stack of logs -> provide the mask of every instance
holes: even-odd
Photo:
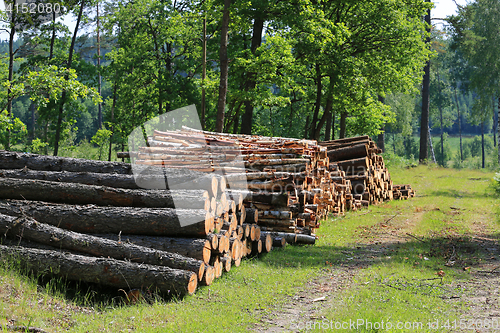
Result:
[[[199,284],[209,285],[233,266],[239,266],[243,257],[271,251],[272,246],[285,246],[285,239],[262,231],[255,222],[257,215],[252,209],[248,215],[241,194],[232,193],[230,198],[220,188],[226,186],[211,175],[193,178],[177,170],[169,170],[169,180],[173,183],[204,185],[208,190],[193,189],[173,190],[146,190],[138,187],[130,164],[56,157],[0,151],[0,234],[4,235],[0,249],[0,257],[20,256],[29,269],[42,274],[47,272],[71,279],[123,288],[147,288],[165,295],[193,294]],[[189,221],[188,225],[182,226],[181,221]]]
[[[396,200],[407,199],[414,196],[415,194],[410,185],[393,185],[389,172],[384,163],[383,157],[378,155],[382,152],[376,145],[374,141],[368,136],[362,136],[321,142],[320,145],[328,149],[328,156],[330,164],[330,171],[350,182],[353,195],[348,206],[353,207],[366,206],[384,201],[396,199]]]
[[[337,185],[331,181],[326,148],[319,146],[316,141],[287,138],[239,135],[201,131],[183,127],[182,130],[165,132],[155,131],[153,136],[148,137],[148,147],[139,147],[138,151],[117,155],[121,157],[130,157],[134,165],[149,166],[163,166],[167,168],[181,168],[199,172],[222,173],[226,189],[221,189],[229,198],[242,195],[247,214],[253,216],[263,231],[287,233],[287,239],[304,243],[315,243],[315,230],[320,226],[320,222],[330,211],[342,213],[340,206],[344,197],[351,190],[346,186],[341,184]]]
[[[314,236],[321,220],[329,214],[341,215],[350,210],[354,210],[386,200],[407,198],[413,194],[412,190],[396,192],[382,158],[374,142],[367,136],[323,142],[288,138],[227,134],[195,130],[184,126],[181,130],[164,132],[156,131],[148,140],[148,147],[139,147],[138,151],[119,154],[119,157],[130,157],[135,165],[143,165],[164,166],[170,168],[180,167],[201,172],[221,172],[225,174],[226,193],[230,198],[235,194],[242,194],[244,203],[249,215],[255,215],[255,219],[262,230],[287,233],[294,235],[293,241],[314,243],[314,239],[305,235]],[[235,167],[239,157],[242,167]],[[242,191],[239,187],[248,188]]]

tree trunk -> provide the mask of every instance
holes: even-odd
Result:
[[[100,186],[54,182],[38,180],[28,180],[20,179],[0,178],[0,198],[7,199],[21,199],[39,201],[46,201],[59,203],[78,204],[94,204],[102,206],[110,205],[115,206],[140,207],[181,208],[194,209],[203,209],[208,210],[210,207],[207,191],[200,190],[187,191],[142,190],[128,189],[122,189]]]
[[[229,11],[231,3],[231,0],[224,0],[224,9],[223,13],[221,33],[220,52],[220,78],[219,93],[217,110],[216,125],[216,132],[223,132],[225,110],[226,102],[228,79],[228,58],[227,51],[228,39],[229,17]]]
[[[60,102],[59,103],[58,115],[56,128],[54,150],[54,156],[58,155],[60,135],[61,135],[61,128],[62,124],[63,116],[64,105],[66,101],[66,90],[63,90]],[[68,57],[67,68],[70,69],[72,64],[73,56],[79,25],[81,21],[82,16],[85,3],[85,0],[81,0],[81,4],[80,8],[75,27],[74,33],[72,39]]]
[[[92,205],[82,206],[21,201],[9,200],[0,200],[0,213],[8,215],[19,216],[27,215],[38,221],[76,232],[85,233],[118,233],[159,236],[204,237],[213,230],[213,216],[203,210],[158,208],[159,209],[124,207],[97,207]],[[182,226],[179,221],[189,219],[192,223],[188,225]]]
[[[312,139],[315,137],[315,133],[321,104],[322,88],[322,86],[321,67],[319,63],[316,63],[315,67],[316,71],[316,100],[313,115],[312,122],[311,122],[309,138]]]
[[[498,146],[497,144],[498,152],[498,163],[500,167],[500,97],[498,97],[497,105],[498,109],[498,115],[497,120],[498,118],[497,125],[497,138]]]
[[[199,280],[201,280],[205,269],[205,265],[202,261],[172,253],[156,250],[146,247],[139,246],[125,242],[111,240],[90,235],[69,231],[39,222],[30,218],[23,217],[19,218],[6,215],[0,214],[0,232],[9,238],[20,239],[25,239],[39,243],[55,247],[59,249],[65,249],[102,257],[108,257],[116,259],[161,266],[191,271],[197,274]]]
[[[304,133],[303,137],[306,138],[308,137],[309,129],[310,116],[309,114],[306,118],[305,126],[304,129]]]
[[[486,122],[482,121],[481,126],[481,135],[482,153],[482,167],[484,170],[485,166],[485,144],[484,133],[485,123]]]
[[[27,168],[32,170],[51,171],[85,172],[106,173],[128,174],[132,174],[132,166],[128,163],[112,162],[98,161],[83,159],[50,156],[15,152],[0,151],[0,169],[18,169]]]
[[[35,111],[36,107],[34,102],[31,102],[30,105],[30,118],[31,122],[30,124],[29,139],[29,143],[32,143],[33,139],[34,141],[35,133],[35,124],[36,126]]]
[[[97,26],[97,57],[98,79],[98,94],[101,95],[101,86],[102,82],[101,71],[101,59],[100,38],[100,27],[99,0],[98,0],[96,4],[96,10],[97,16],[96,14]],[[98,104],[98,128],[102,130],[103,120],[102,108],[102,104],[100,101]]]
[[[428,136],[429,144],[431,152],[432,160],[433,163],[437,163],[436,162],[435,154],[432,141],[431,131],[429,126],[428,128]],[[411,146],[410,144],[409,146]],[[408,139],[409,141],[409,138]]]
[[[381,127],[381,131],[378,136],[377,139],[377,144],[378,148],[382,150],[382,152],[385,152],[385,122]],[[385,102],[385,98],[380,95],[378,95],[378,99],[383,105]]]
[[[18,247],[13,247],[0,245],[0,255],[4,261],[9,259],[18,260],[37,274],[49,274],[72,280],[94,283],[120,288],[130,289],[135,288],[147,288],[153,292],[157,291],[165,295],[180,295],[193,294],[197,286],[197,275],[189,271],[174,269],[168,267],[135,263],[119,260],[78,255],[65,252]]]
[[[422,91],[422,108],[421,113],[420,136],[420,146],[419,159],[420,163],[425,163],[428,158],[428,151],[429,131],[429,118],[430,96],[430,60],[428,60],[424,69],[424,73]],[[429,35],[426,39],[426,43],[430,48],[430,31],[431,23],[430,8],[425,16],[425,20],[427,24],[426,30]]]
[[[332,128],[332,111],[330,108],[330,111],[327,116],[326,123],[324,140],[327,141],[331,140],[332,136],[331,134]]]
[[[201,108],[201,124],[202,130],[206,130],[205,129],[206,101],[206,91],[205,87],[206,71],[206,67],[207,45],[207,36],[206,38],[207,30],[207,23],[206,18],[203,19],[202,42],[202,85]]]
[[[459,103],[457,94],[456,90],[456,86],[454,89],[455,101],[457,109],[458,115],[458,127],[459,131],[460,147],[460,160],[463,161],[463,152],[462,137],[461,118]]]
[[[347,113],[345,110],[341,113],[340,126],[340,130],[339,137],[340,139],[344,139],[346,135],[346,123]]]
[[[119,240],[140,246],[146,247],[163,251],[180,254],[186,257],[194,258],[202,261],[208,265],[210,260],[212,250],[211,245],[209,240],[205,239],[181,238],[158,237],[152,236],[124,235],[121,236],[116,234],[97,234],[96,236],[117,241]]]
[[[11,17],[9,39],[9,52],[8,75],[7,102],[7,114],[10,121],[12,118],[12,92],[11,87],[13,79],[14,52],[13,48],[14,46],[14,39],[16,32],[16,12],[14,9],[11,13]],[[11,131],[10,128],[7,128],[7,135],[5,145],[5,150],[10,150]],[[17,5],[15,0],[13,0],[12,5],[15,9]]]
[[[441,141],[440,145],[441,151],[441,166],[445,167],[445,162],[444,157],[445,159],[444,152],[444,134],[443,119],[443,115],[442,108],[443,107],[439,106],[440,120],[440,135]]]
[[[255,55],[257,48],[261,45],[262,39],[262,35],[264,24],[264,19],[255,17],[254,19],[252,36],[251,45],[251,52]],[[245,111],[242,118],[241,129],[241,134],[251,134],[253,121],[253,108],[252,101],[246,100],[244,103],[244,107]],[[255,89],[256,85],[256,77],[257,73],[250,72],[246,74],[249,79],[248,79],[246,83],[246,90],[247,92]]]
[[[112,157],[111,156],[112,152],[112,148],[115,124],[114,123],[114,111],[116,106],[117,96],[117,80],[115,79],[113,91],[113,99],[111,109],[111,135],[109,141],[108,161],[111,162]]]
[[[494,146],[495,148],[497,144],[496,135],[497,125],[496,123],[497,119],[496,115],[497,115],[495,111],[495,99],[493,95],[492,99],[493,111],[493,129],[492,127],[493,134]]]

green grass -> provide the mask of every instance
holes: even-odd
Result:
[[[490,194],[489,185],[494,173],[477,170],[459,170],[421,166],[414,168],[397,168],[390,170],[395,184],[411,184],[418,196],[407,201],[393,201],[322,222],[316,246],[289,246],[282,250],[276,250],[257,259],[247,260],[210,286],[201,288],[193,295],[180,300],[164,301],[159,299],[154,302],[128,306],[113,301],[119,294],[115,291],[56,280],[29,277],[21,271],[4,264],[0,269],[0,325],[14,318],[16,325],[28,325],[40,327],[52,332],[210,332],[214,331],[247,332],[263,319],[278,312],[300,291],[306,288],[307,282],[316,279],[326,279],[351,265],[352,281],[329,296],[319,314],[329,321],[338,322],[361,319],[367,322],[420,322],[426,324],[438,320],[459,320],[468,308],[462,298],[449,300],[449,296],[461,296],[463,292],[458,285],[469,279],[470,273],[462,269],[469,266],[473,270],[489,258],[471,238],[478,233],[498,240],[500,235],[499,200]],[[454,248],[456,252],[454,266],[446,266]],[[363,326],[356,331],[376,332]],[[359,256],[363,264],[352,266]],[[439,332],[424,326],[422,331]],[[445,274],[442,278],[436,274],[441,271]]]

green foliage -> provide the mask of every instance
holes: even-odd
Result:
[[[13,117],[8,115],[7,110],[3,111],[0,111],[0,143],[6,148],[11,146],[25,139],[27,135],[27,131],[26,127],[22,121],[18,118]]]
[[[440,166],[447,167],[448,161],[451,160],[452,156],[452,152],[451,147],[448,141],[448,134],[444,132],[443,137],[443,151],[441,151],[441,139],[440,137],[438,142],[437,140],[434,145],[436,161]]]
[[[28,148],[28,152],[39,154],[41,154],[43,153],[43,149],[49,144],[47,142],[43,142],[41,139],[37,138],[35,138],[31,143],[29,147]]]
[[[500,173],[496,173],[494,177],[493,178],[492,186],[495,192],[499,195],[500,195]]]
[[[92,137],[91,142],[99,147],[99,160],[101,160],[103,151],[106,146],[109,145],[109,140],[112,134],[113,133],[109,130],[105,129],[99,129],[96,134]]]

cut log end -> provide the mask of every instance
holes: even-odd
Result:
[[[193,295],[198,285],[198,279],[197,275],[193,273],[190,278],[188,283],[187,290],[187,291],[189,295]]]

